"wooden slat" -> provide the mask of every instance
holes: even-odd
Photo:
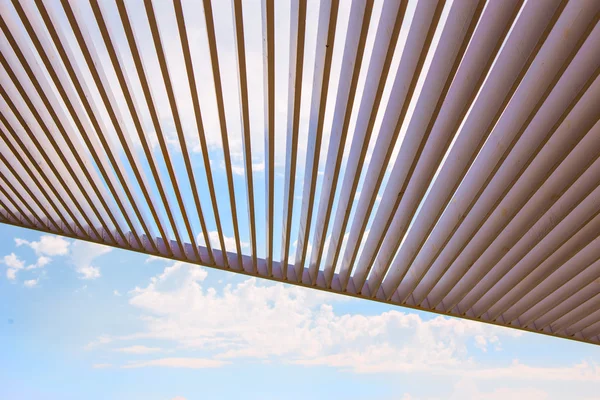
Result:
[[[302,281],[305,261],[310,236],[319,162],[324,121],[331,70],[331,64],[333,53],[339,4],[339,0],[322,0],[319,8],[313,82],[310,107],[307,152],[304,173],[303,191],[300,214],[300,225],[296,247],[294,267],[297,281]]]
[[[225,166],[227,179],[229,202],[232,216],[232,220],[237,257],[239,265],[243,268],[241,256],[241,247],[234,187],[232,172],[231,159],[229,141],[223,96],[223,93],[219,63],[219,57],[217,47],[214,21],[213,18],[212,5],[210,0],[203,0],[204,14],[212,68],[220,128],[221,139],[223,148]],[[226,252],[225,243],[221,243],[221,251]],[[224,260],[228,263],[230,261]]]
[[[286,140],[286,158],[282,224],[282,237],[281,252],[282,278],[288,281],[288,265],[294,204],[299,123],[300,115],[300,104],[302,92],[302,84],[306,19],[306,1],[300,0],[292,0],[290,6],[290,42],[289,65],[288,98]]]
[[[363,56],[373,8],[373,1],[356,1],[352,3],[342,62],[333,118],[332,129],[330,136],[326,162],[317,215],[309,269],[312,284],[315,285],[322,258],[334,200],[347,137],[360,73],[363,65]]]
[[[324,268],[327,286],[331,287],[334,273],[337,266],[350,216],[353,201],[359,181],[381,101],[390,70],[400,31],[404,21],[408,1],[398,2],[384,2],[374,42],[374,47],[365,81],[365,89],[361,99],[349,155],[345,168],[344,176],[333,223],[333,230]],[[342,289],[347,285],[347,281],[342,283]]]

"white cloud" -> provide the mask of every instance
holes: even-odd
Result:
[[[245,172],[244,172],[245,170],[243,165],[238,165],[232,164],[231,168],[234,175],[243,176],[244,176]],[[226,168],[224,166],[224,163],[221,164],[223,164],[222,168]]]
[[[212,368],[216,368],[228,364],[227,362],[220,360],[201,358],[163,358],[153,360],[138,362],[132,362],[121,367],[124,368],[131,368],[154,367],[183,368],[195,369]]]
[[[160,352],[163,350],[160,348],[154,347],[150,347],[139,345],[136,345],[132,346],[115,349],[114,351],[131,354],[147,354]]]
[[[16,269],[9,268],[6,272],[7,279],[11,280],[15,280],[16,278],[16,274],[17,270]]]
[[[30,242],[19,238],[15,238],[15,242],[18,247],[24,245],[31,247],[38,255],[55,256],[62,255],[66,255],[68,252],[70,243],[66,240],[58,236],[45,235],[41,236],[39,241],[35,242]]]
[[[103,369],[112,367],[112,364],[108,363],[97,363],[99,364],[94,364],[93,363],[92,368],[97,369]]]
[[[9,268],[7,271],[7,278],[15,281],[17,272],[19,269],[31,270],[45,267],[52,259],[48,256],[58,256],[68,254],[69,250],[70,242],[58,236],[46,235],[41,235],[39,241],[29,241],[18,238],[14,238],[17,248],[24,245],[33,249],[38,256],[36,262],[25,267],[23,261],[19,259],[14,253],[4,257],[4,262]],[[38,282],[37,278],[23,282],[25,286],[30,288],[36,286]]]
[[[7,279],[12,280],[16,280],[17,271],[24,268],[24,261],[18,258],[18,256],[12,253],[4,256],[0,262],[6,265],[8,268],[6,272]]]
[[[187,399],[181,396],[178,396],[172,399],[170,400],[185,400]]]
[[[48,264],[51,260],[49,257],[41,256],[40,256],[37,261],[36,264],[37,267],[43,267]]]
[[[495,344],[495,348],[500,351],[500,346],[498,337],[497,336],[485,337],[480,335],[476,335],[478,336],[475,336],[475,346],[480,349],[484,352],[487,352],[488,345]]]
[[[101,275],[99,268],[91,266],[87,265],[89,266],[79,266],[75,269],[80,275],[80,279],[87,280],[93,280],[98,278],[102,276]]]
[[[118,296],[119,297],[123,295],[117,290],[113,290],[113,294],[114,296]]]
[[[37,286],[38,282],[38,280],[37,279],[34,279],[30,280],[25,280],[24,282],[24,286],[28,288],[32,288]]]
[[[520,331],[454,318],[439,316],[426,320],[417,314],[393,310],[374,315],[341,314],[334,311],[337,302],[347,300],[343,297],[289,285],[266,283],[252,277],[236,284],[230,284],[219,290],[206,285],[209,270],[195,265],[178,262],[167,267],[144,287],[137,287],[130,292],[130,304],[142,311],[143,330],[122,336],[103,336],[88,345],[88,349],[109,343],[136,340],[161,340],[182,354],[197,353],[199,358],[175,357],[125,363],[122,368],[159,367],[186,368],[210,368],[247,359],[263,362],[274,362],[307,366],[323,366],[360,374],[412,374],[429,379],[434,376],[465,380],[451,393],[453,399],[473,398],[494,400],[505,397],[544,399],[544,392],[521,386],[533,382],[579,382],[589,384],[600,382],[600,367],[591,361],[572,365],[550,366],[531,366],[516,360],[512,363],[480,364],[468,350],[473,345],[488,352],[497,350],[501,342],[525,334]],[[145,354],[145,346],[129,346],[128,354]],[[484,384],[481,388],[469,386],[471,381]],[[511,382],[510,386],[502,387],[507,382]]]
[[[25,267],[25,262],[19,258],[16,254],[12,253],[5,256],[0,260],[0,264],[1,263],[5,264],[8,268],[6,272],[6,275],[9,280],[16,280],[17,272],[22,269],[29,270],[40,268],[42,268],[52,260],[49,257],[43,256],[38,257],[36,263]],[[29,280],[24,283],[26,287],[34,287],[39,282],[36,280]]]
[[[9,267],[15,269],[22,269],[24,266],[24,262],[17,257],[14,253],[9,254],[3,257],[3,263],[7,265]]]
[[[80,273],[80,279],[89,280],[100,278],[101,273],[99,268],[92,265],[92,261],[98,257],[111,251],[112,249],[106,246],[82,241],[77,241],[72,244],[71,248],[70,261],[74,264],[76,272]]]
[[[47,264],[51,262],[51,258],[44,256],[39,256],[35,264],[28,265],[26,269],[29,270],[41,268],[45,267]]]
[[[395,310],[372,316],[346,314],[336,315],[332,303],[346,298],[281,284],[262,284],[253,277],[235,285],[227,285],[220,294],[214,288],[202,286],[208,274],[206,269],[191,264],[175,263],[153,278],[146,287],[133,289],[130,304],[144,311],[143,319],[147,324],[147,331],[138,333],[138,337],[169,340],[186,349],[212,351],[217,359],[233,359],[243,357],[263,359],[279,359],[283,362],[307,365],[325,365],[361,373],[416,371],[453,371],[459,366],[473,366],[467,355],[467,344],[476,342],[474,337],[495,338],[519,336],[522,332],[439,316],[425,322],[420,316]]]

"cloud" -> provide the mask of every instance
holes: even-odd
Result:
[[[12,280],[16,280],[17,271],[24,268],[24,261],[18,258],[17,254],[12,253],[4,256],[0,262],[6,265],[8,268],[6,272],[7,279]]]
[[[6,273],[9,280],[16,280],[17,271],[21,269],[31,270],[45,267],[52,259],[48,256],[66,255],[69,250],[70,242],[58,236],[42,235],[38,241],[29,241],[18,238],[14,238],[17,248],[24,245],[33,249],[38,256],[36,262],[25,267],[25,263],[21,260],[13,253],[4,257],[3,261],[9,268]],[[24,281],[24,286],[30,288],[37,286],[38,279]]]
[[[220,360],[201,358],[163,358],[153,360],[138,362],[132,362],[121,367],[124,368],[132,368],[155,367],[182,368],[196,369],[211,368],[217,368],[228,364],[227,362]]]
[[[160,352],[163,350],[160,348],[143,346],[141,345],[133,345],[135,346],[131,346],[122,348],[114,349],[114,351],[131,354],[147,354]]]
[[[112,367],[112,364],[108,363],[97,363],[99,364],[94,364],[93,363],[92,368],[97,369],[104,369]]]
[[[75,267],[76,272],[80,273],[80,279],[89,280],[100,278],[101,273],[99,268],[92,265],[93,260],[100,256],[110,252],[112,249],[106,246],[82,241],[77,241],[72,244],[71,248],[70,261]]]
[[[150,263],[158,261],[169,262],[170,262],[170,260],[166,258],[152,255],[150,255],[150,256],[146,258],[144,262],[146,263]]]
[[[232,173],[239,176],[245,176],[245,165],[232,164]],[[260,161],[262,162],[254,163],[252,164],[251,168],[253,172],[264,172],[265,168],[265,164],[264,161]],[[224,162],[221,162],[221,168],[225,168],[225,166]]]
[[[49,257],[41,256],[40,256],[37,261],[35,265],[37,266],[35,267],[43,267],[48,264],[51,260]]]
[[[495,346],[496,350],[500,350],[501,348],[498,337],[497,336],[485,337],[480,335],[476,335],[478,336],[475,336],[475,346],[484,352],[487,352],[488,345],[495,344]]]
[[[19,238],[15,238],[15,242],[18,247],[25,245],[31,248],[39,255],[53,256],[66,255],[68,252],[70,243],[66,240],[58,236],[42,235],[38,241],[31,242]]]
[[[573,366],[557,367],[533,367],[522,363],[515,359],[509,368],[482,368],[468,372],[470,377],[481,379],[500,379],[504,378],[536,380],[545,380],[557,382],[565,381],[596,382],[600,382],[600,365],[593,363],[584,361]]]
[[[232,173],[235,175],[242,176],[245,174],[244,170],[245,172],[244,166],[240,165],[232,165],[231,167]],[[224,166],[224,163],[222,163],[222,168],[226,168]]]
[[[43,256],[38,257],[36,263],[25,267],[25,262],[19,258],[16,254],[12,253],[11,254],[4,256],[0,261],[8,267],[6,273],[7,279],[14,281],[17,276],[17,272],[22,269],[27,270],[42,268],[52,260],[49,257]],[[36,286],[39,280],[29,280],[23,283],[25,286],[30,288]]]
[[[112,249],[106,246],[96,244],[82,241],[76,241],[70,242],[58,236],[42,235],[38,241],[29,241],[19,238],[15,238],[16,247],[27,246],[34,250],[38,257],[35,263],[27,266],[25,269],[30,270],[44,267],[53,260],[48,256],[69,256],[69,260],[75,267],[76,272],[79,274],[80,279],[87,280],[98,279],[101,275],[100,269],[92,264],[93,260],[102,255],[111,251]],[[9,268],[7,271],[7,278],[11,280],[16,280],[17,271],[24,268],[24,262],[17,257],[13,252],[3,258],[2,262],[6,264]],[[37,284],[37,280],[29,280],[24,284],[28,287],[33,287]]]
[[[87,265],[82,265],[84,266],[79,266],[75,269],[80,275],[80,279],[87,280],[92,280],[101,277],[101,274],[99,269],[100,268]]]
[[[520,336],[522,332],[452,318],[438,317],[426,321],[416,314],[393,310],[377,315],[366,316],[355,314],[338,315],[334,312],[333,303],[347,300],[343,297],[280,284],[263,284],[253,277],[235,285],[226,285],[221,292],[203,285],[208,274],[205,268],[183,263],[175,263],[153,278],[145,288],[136,287],[131,293],[130,304],[142,310],[147,330],[127,337],[151,338],[171,341],[184,349],[209,351],[216,359],[229,360],[242,358],[269,359],[303,365],[323,365],[359,373],[454,370],[459,366],[473,366],[467,355],[467,345],[476,343],[476,335],[485,338],[487,343],[494,343],[502,338]]]
[[[102,335],[93,341],[87,344],[85,347],[86,350],[90,350],[99,346],[110,343],[114,340],[112,338],[106,335]]]
[[[16,280],[16,273],[17,271],[18,270],[9,268],[6,272],[7,279],[12,280]]]
[[[185,400],[187,399],[181,396],[178,396],[172,399],[170,400]]]
[[[22,269],[24,266],[24,262],[17,257],[14,253],[9,254],[3,257],[3,263],[7,265],[9,267],[15,269]]]
[[[511,388],[489,391],[489,385],[485,386],[486,391],[476,392],[467,382],[510,382],[522,384],[529,382],[600,382],[600,367],[592,361],[574,365],[548,366],[531,366],[515,360],[511,363],[480,364],[471,353],[473,346],[487,352],[498,351],[501,342],[527,334],[516,330],[443,316],[424,319],[419,314],[393,310],[373,315],[365,315],[335,312],[341,301],[356,301],[340,296],[288,285],[268,283],[252,278],[217,289],[207,285],[208,269],[177,261],[149,280],[148,284],[130,291],[130,304],[141,311],[142,330],[121,336],[101,336],[88,345],[88,349],[110,343],[135,340],[161,340],[184,354],[197,351],[199,358],[175,357],[141,361],[132,361],[121,366],[125,368],[158,367],[185,368],[211,368],[243,360],[307,366],[322,366],[359,374],[414,374],[428,377],[435,376],[465,379],[467,383],[455,390],[454,398],[480,398],[493,400],[505,397],[545,398],[544,393],[531,389],[515,391]],[[136,345],[117,349],[121,353],[146,354],[159,349]]]
[[[35,264],[32,264],[26,267],[26,270],[29,270],[41,268],[45,267],[47,264],[51,262],[51,258],[44,256],[39,256]]]
[[[113,295],[119,297],[123,295],[117,290],[113,290]]]
[[[38,284],[38,279],[31,279],[33,280],[28,280],[24,281],[24,286],[28,288],[32,288],[37,286]]]

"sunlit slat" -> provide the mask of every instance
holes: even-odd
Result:
[[[554,13],[558,4],[556,0],[551,8],[548,2],[543,4],[532,2],[526,3],[503,49],[500,53],[463,124],[456,141],[413,224],[405,241],[401,246],[390,269],[383,282],[382,288],[388,299],[392,297],[424,243],[467,171],[472,161],[484,143],[487,136],[504,109],[538,51],[536,46],[544,35],[544,31],[553,17],[558,17],[559,12]],[[525,16],[532,14],[537,16],[535,23],[531,23]],[[521,47],[517,51],[512,42],[519,41]]]
[[[330,139],[317,215],[311,256],[309,266],[309,273],[313,285],[316,284],[316,279],[321,262],[335,196],[346,140],[360,72],[361,71],[363,54],[373,7],[373,1],[354,1],[351,6],[350,15],[340,74],[340,82],[336,98]]]
[[[413,179],[417,167],[426,146],[431,136],[433,124],[440,112],[454,78],[486,2],[478,2],[461,2],[453,3],[449,12],[425,77],[423,85],[416,99],[415,109],[423,110],[412,115],[409,122],[397,157],[389,174],[388,181],[361,254],[358,260],[358,266],[353,277],[355,287],[361,291],[371,268],[379,272],[368,281],[368,286],[372,296],[376,294],[382,281],[375,277],[383,277],[395,254],[419,203],[414,201],[402,224],[397,224],[398,208],[404,199],[409,184]]]
[[[403,124],[407,115],[410,103],[415,90],[443,10],[446,4],[444,0],[417,3],[397,71],[393,82],[389,100],[385,110],[373,152],[355,211],[340,268],[340,279],[344,290],[352,273],[360,245],[379,189],[387,170],[388,165]],[[364,280],[360,280],[357,291],[361,292]],[[410,135],[410,139],[419,140],[415,135]],[[402,145],[406,144],[403,138]]]
[[[313,82],[310,105],[307,154],[306,158],[300,216],[300,225],[297,242],[294,266],[297,281],[303,281],[304,266],[311,228],[315,193],[324,120],[328,92],[332,58],[334,45],[339,4],[339,0],[320,0],[319,13],[315,54]]]
[[[577,88],[582,87],[595,66],[591,59],[583,56],[573,60],[586,37],[585,31],[586,25],[584,20],[579,31],[575,30],[568,40],[560,40],[560,32],[574,22],[575,10],[566,9],[556,27],[552,31],[508,105],[503,115],[498,121],[462,183],[429,238],[422,254],[438,252],[440,261],[449,264],[472,265],[477,256],[483,253],[487,246],[509,222],[527,201],[525,193],[520,203],[507,203],[514,188],[532,189],[541,183],[536,179],[526,179],[529,161],[534,159],[550,135],[546,132],[553,132],[552,127],[560,117],[562,110],[569,105],[569,95],[575,96]],[[524,221],[535,215],[541,216],[546,209],[538,206],[520,220]],[[566,92],[560,103],[554,107],[555,94]],[[512,234],[507,239],[518,239],[518,235]],[[484,262],[489,266],[494,265],[494,260]],[[510,248],[515,242],[511,242],[503,245]],[[463,260],[468,253],[468,262]],[[559,82],[561,87],[554,90]]]
[[[221,138],[223,147],[224,159],[227,177],[229,203],[230,205],[236,250],[239,266],[243,269],[241,254],[241,248],[236,205],[235,198],[235,191],[233,181],[230,150],[222,89],[221,74],[219,67],[219,59],[217,47],[214,22],[213,18],[212,5],[210,0],[203,0],[204,14],[205,21],[212,67],[218,112]],[[221,243],[221,251],[226,252],[225,243]],[[224,261],[226,264],[230,262],[226,257]]]
[[[365,89],[361,99],[349,155],[345,168],[344,176],[333,223],[333,229],[324,268],[324,272],[328,287],[331,287],[334,274],[341,251],[353,201],[362,171],[363,166],[386,83],[401,28],[405,20],[406,9],[408,1],[404,0],[400,2],[387,1],[383,5],[379,22],[367,74],[365,81]],[[349,275],[340,283],[342,291],[347,287]]]

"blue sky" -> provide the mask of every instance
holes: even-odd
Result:
[[[175,262],[3,225],[0,230],[3,240],[0,246],[0,399],[134,399],[179,400],[237,398],[275,399],[282,398],[363,398],[377,396],[387,399],[502,398],[553,399],[565,398],[598,399],[600,349],[595,346],[480,324],[259,280],[194,265]]]
[[[161,259],[13,227],[0,225],[0,358],[0,399],[148,399],[152,400],[322,398],[446,399],[563,398],[599,399],[600,347],[450,318],[268,282],[198,266]],[[189,34],[217,196],[228,251],[234,248],[221,138],[203,21],[200,3],[184,2]],[[236,63],[229,2],[213,2],[223,83],[241,239],[247,255],[249,236],[237,83]],[[259,258],[264,256],[264,205],[262,44],[259,1],[244,1],[244,12],[249,80],[250,114]],[[190,153],[213,247],[216,233],[198,140],[189,94],[171,3],[154,2]],[[287,55],[289,39],[287,1],[276,6],[276,63],[275,256],[278,260],[283,198],[287,109]],[[144,156],[123,97],[87,2],[73,2],[77,13],[108,82],[138,157]],[[316,24],[308,23],[307,32],[296,195],[291,242],[297,238],[310,110]],[[61,28],[93,103],[107,128],[109,138],[117,143],[106,113],[58,1],[47,1],[52,20]],[[149,79],[175,170],[184,170],[183,159],[161,79]],[[141,2],[129,1],[128,6],[149,77],[160,76]],[[113,2],[100,2],[128,76],[134,77],[133,65]],[[334,104],[327,103],[315,200],[319,198]],[[142,121],[164,178],[167,174],[149,115],[144,111]],[[0,0],[2,11],[16,33],[24,31],[9,0]],[[343,51],[334,46],[330,94],[336,92]],[[373,149],[392,85],[387,83],[367,159]],[[349,17],[349,3],[341,2],[337,36],[344,37]],[[0,46],[18,75],[23,73],[5,38],[0,37]],[[191,190],[183,176],[179,181],[187,209],[193,209]],[[19,107],[23,106],[3,68],[0,77]],[[357,117],[354,109],[345,150],[347,158]],[[308,2],[308,20],[317,20],[318,2]],[[394,81],[401,52],[396,50],[389,80]],[[402,29],[397,50],[402,50],[410,26],[408,22]],[[389,166],[394,164],[407,124],[398,138]],[[132,91],[142,105],[141,86],[132,78]],[[373,14],[374,25],[381,19],[381,1],[377,1]],[[356,96],[362,95],[366,72],[362,68]],[[27,15],[41,21],[34,5],[28,2]],[[365,57],[369,58],[375,29],[370,29]],[[411,21],[416,3],[410,1],[406,21]],[[120,156],[141,199],[124,154]],[[441,21],[447,17],[452,1],[447,2]],[[174,203],[173,189],[167,185],[168,199]],[[192,221],[195,232],[200,232],[197,220]],[[378,193],[383,195],[387,174]],[[151,176],[145,160],[142,170]],[[25,119],[33,119],[24,109]],[[415,97],[423,82],[420,78]]]

